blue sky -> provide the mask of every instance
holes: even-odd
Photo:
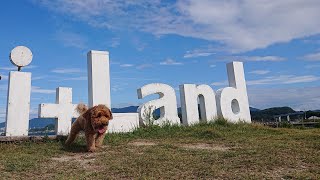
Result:
[[[264,0],[260,1],[238,0],[225,1],[215,0],[156,0],[118,1],[102,0],[80,0],[76,1],[64,0],[1,0],[0,13],[0,73],[4,79],[0,81],[0,122],[4,121],[9,70],[17,69],[9,62],[8,55],[15,46],[22,45],[29,47],[32,51],[34,56],[32,63],[22,71],[32,72],[31,117],[36,117],[39,103],[55,103],[55,87],[73,87],[73,103],[87,102],[87,78],[86,55],[89,50],[106,50],[110,52],[111,68],[112,107],[119,107],[141,104],[149,99],[138,100],[136,90],[146,84],[158,82],[168,84],[177,90],[177,97],[179,102],[178,86],[183,83],[210,84],[214,90],[227,86],[226,63],[235,60],[244,62],[250,106],[258,108],[266,108],[274,106],[290,106],[297,110],[320,109],[320,0],[288,0],[276,1]]]

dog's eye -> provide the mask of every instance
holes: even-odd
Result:
[[[105,122],[107,123],[104,123],[104,126],[108,126],[109,122]]]

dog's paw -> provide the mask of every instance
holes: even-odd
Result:
[[[92,147],[88,149],[88,152],[95,152],[96,150],[96,148],[94,147]]]
[[[70,146],[72,144],[70,142],[66,141],[64,144],[64,146]]]
[[[103,146],[103,144],[96,144],[95,147],[98,148],[102,148]]]

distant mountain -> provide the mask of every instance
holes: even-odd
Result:
[[[287,107],[275,107],[262,110],[256,108],[250,107],[251,115],[252,119],[257,121],[264,120],[273,120],[273,116],[275,115],[291,113],[297,112],[292,109],[293,108]],[[29,125],[30,128],[42,128],[51,124],[55,124],[55,119],[53,118],[35,118],[30,120]],[[116,108],[112,108],[112,112],[115,113],[133,113],[137,112],[138,106],[128,106],[130,107]],[[320,110],[315,110],[313,111],[308,111],[306,117],[312,116],[320,116]],[[154,114],[154,116],[159,117],[160,115],[160,109],[157,109]],[[181,107],[179,107],[178,110],[179,117],[181,117]],[[5,123],[3,122],[1,123],[0,124],[0,128],[1,128],[5,127]]]
[[[29,122],[29,128],[41,128],[51,124],[55,124],[55,119],[53,118],[33,118],[35,119],[31,119]],[[1,122],[3,123],[0,123],[0,128],[6,127],[5,126],[5,122]]]
[[[267,121],[265,120],[271,121],[273,120],[273,116],[283,114],[285,114],[297,112],[292,109],[293,108],[287,107],[272,107],[274,108],[270,108],[258,111],[251,111],[251,117],[253,120],[260,121],[262,120]]]
[[[55,124],[55,119],[53,118],[33,118],[35,119],[31,119],[29,122],[29,128],[41,128],[51,124]]]
[[[259,111],[261,110],[256,108],[250,107],[249,107],[251,112]]]
[[[1,122],[3,123],[0,123],[0,128],[6,127],[5,126],[5,122]]]
[[[111,109],[113,113],[132,113],[137,112],[138,106],[128,106],[130,107],[118,108],[113,108]]]
[[[29,121],[29,128],[42,128],[49,125],[54,124],[55,124],[55,119],[53,118],[34,118]],[[128,113],[137,112],[137,110],[138,106],[128,106],[130,107],[118,108],[112,108],[112,112],[117,113]],[[5,126],[5,122],[1,122],[3,123],[0,123],[0,128],[6,127]]]
[[[139,106],[128,106],[130,107],[118,108],[112,108],[112,112],[115,113],[136,113]],[[160,109],[156,109],[155,114],[156,116],[160,116]],[[178,110],[178,114],[181,114],[181,107],[180,107],[176,110]]]

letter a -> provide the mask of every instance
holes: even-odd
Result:
[[[140,119],[140,123],[141,125],[152,124],[162,125],[166,123],[173,124],[180,124],[180,119],[177,114],[177,104],[175,92],[173,88],[168,85],[164,84],[154,83],[153,84],[149,84],[144,86],[137,90],[139,100],[145,97],[146,96],[153,94],[158,94],[160,97],[160,99],[153,100],[146,103],[140,106],[138,109]],[[160,118],[156,120],[153,117],[153,112],[160,107]]]

